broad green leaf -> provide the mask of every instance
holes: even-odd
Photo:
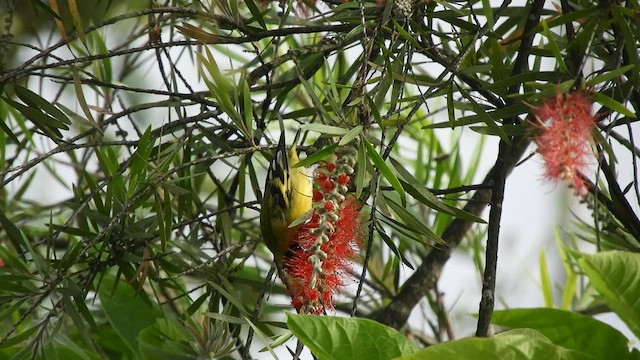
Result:
[[[394,230],[394,234],[401,238],[405,238],[423,245],[426,247],[430,245],[423,237],[423,235],[401,222],[383,213],[378,217],[381,222],[387,225]],[[379,202],[382,203],[385,198],[383,197],[379,197]],[[379,208],[381,208],[383,204],[379,204]]]
[[[627,325],[636,336],[640,338],[640,292],[640,277],[636,276],[640,273],[640,254],[616,251],[588,255],[584,255],[578,262],[578,264],[585,273],[594,287],[610,307]]]
[[[538,360],[543,359],[566,360],[595,360],[596,358],[585,353],[574,351],[557,346],[534,330],[525,330],[514,330],[500,334],[492,338],[469,338],[447,342],[426,348],[411,355],[397,358],[403,360],[422,360],[426,359],[449,360],[471,359],[494,360]]]
[[[609,325],[588,316],[563,310],[544,308],[536,308],[532,309],[513,309],[496,311],[492,316],[492,324],[514,328],[528,328],[536,330],[552,341],[556,345],[590,354],[597,359],[626,359],[628,355],[627,339],[623,334]]]
[[[400,182],[396,176],[387,165],[380,155],[367,140],[363,136],[362,140],[364,144],[370,159],[380,172],[389,182],[393,188],[397,191],[402,203],[402,206],[406,206],[406,194]]]
[[[582,22],[587,21],[588,18],[596,16],[601,16],[601,14],[597,7],[587,7],[587,8],[579,10],[568,12],[552,19],[547,22],[549,28],[553,28],[571,22],[578,21]],[[538,25],[532,32],[540,32],[542,25],[538,23]],[[607,9],[604,6],[603,9]]]
[[[100,75],[100,80],[101,80],[107,83],[112,83],[113,72],[111,60],[112,58],[109,56],[105,56],[101,61],[95,62],[98,72],[95,73],[95,75]],[[99,54],[103,54],[105,55],[109,54],[109,50],[107,46],[101,33],[94,30],[93,35],[96,48]],[[105,91],[109,91],[106,88]]]
[[[4,121],[0,121],[0,132],[0,136],[1,136],[3,131],[16,145],[17,144],[21,141],[17,138],[17,137],[5,122],[6,120]],[[4,142],[4,140],[0,139],[0,142]],[[1,163],[0,167],[4,167]]]
[[[303,315],[287,313],[287,325],[297,338],[310,349],[313,354],[321,360],[358,359],[377,360],[375,359],[385,360],[412,353],[416,350],[416,346],[400,333],[393,329],[369,319]]]
[[[138,350],[138,336],[141,331],[156,323],[156,312],[148,302],[142,299],[147,295],[142,291],[136,292],[132,287],[121,281],[114,287],[114,279],[109,276],[105,276],[99,292],[98,291],[100,301],[108,321],[111,326],[121,339],[129,348],[135,354]]]

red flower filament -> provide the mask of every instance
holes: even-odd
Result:
[[[589,158],[592,154],[589,144],[593,141],[592,132],[596,125],[592,112],[592,103],[583,91],[564,95],[559,93],[556,97],[545,100],[542,106],[532,108],[536,119],[535,127],[538,131],[534,140],[545,163],[545,177],[550,180],[555,181],[565,180],[575,189],[576,194],[584,193],[586,185],[580,175],[589,166]]]
[[[345,283],[352,261],[360,249],[364,232],[361,225],[360,207],[355,198],[351,196],[345,196],[348,190],[347,184],[351,179],[355,162],[355,149],[346,146],[336,152],[338,158],[335,163],[329,162],[318,167],[314,179],[315,189],[313,194],[314,212],[310,219],[300,227],[295,241],[297,245],[285,262],[285,270],[288,276],[289,290],[292,300],[292,305],[302,313],[319,314],[333,307],[333,298]]]

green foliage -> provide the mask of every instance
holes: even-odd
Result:
[[[390,359],[415,352],[415,345],[395,330],[368,319],[322,317],[306,315],[287,314],[288,319],[287,324],[289,328],[298,339],[308,347],[320,359],[356,359],[360,358],[379,359]]]
[[[627,344],[634,341],[591,315],[611,310],[640,338],[640,284],[640,238],[637,130],[637,114],[640,104],[638,2],[603,3],[561,1],[555,8],[538,1],[494,7],[487,0],[464,2],[420,1],[171,1],[161,7],[150,1],[38,1],[1,3],[0,88],[0,358],[127,359],[253,358],[260,355],[287,357],[296,338],[319,358],[436,358],[539,359],[640,358]],[[453,254],[471,258],[480,278],[496,263],[484,258],[487,236],[498,236],[502,218],[486,221],[485,209],[502,208],[500,177],[527,159],[528,145],[540,125],[529,113],[549,97],[581,90],[593,100],[597,128],[593,133],[594,168],[583,174],[589,191],[571,204],[587,204],[589,215],[556,236],[566,277],[560,286],[544,251],[540,256],[541,291],[545,308],[495,311],[492,323],[514,329],[489,338],[455,339],[449,305],[443,301],[442,269]],[[332,160],[337,148],[348,145],[358,150],[349,189],[363,205],[365,240],[351,278],[334,311],[348,317],[292,315],[287,287],[277,280],[270,253],[260,241],[259,215],[265,175],[278,131],[299,132],[300,168]],[[595,254],[584,250],[583,243],[594,244]]]
[[[637,300],[640,295],[640,283],[638,279],[634,274],[640,271],[640,257],[636,254],[617,252],[607,252],[591,255],[586,255],[580,258],[578,262],[579,266],[585,273],[594,287],[612,309],[627,325],[637,337],[640,337],[640,305]]]
[[[507,359],[528,360],[541,359],[555,359],[578,360],[597,359],[588,354],[566,349],[555,345],[548,339],[534,330],[528,329],[524,330],[514,330],[500,334],[491,339],[483,338],[470,338],[454,341],[444,344],[427,348],[409,356],[402,357],[401,359],[448,359],[473,358],[490,360]]]
[[[628,348],[629,340],[619,331],[609,325],[589,316],[570,311],[547,308],[533,309],[508,309],[494,312],[492,319],[493,324],[513,329],[498,334],[492,338],[468,338],[431,346],[419,351],[400,333],[369,320],[353,318],[331,318],[288,314],[288,325],[294,335],[321,359],[350,359],[363,357],[385,359],[455,359],[464,358],[491,359],[600,359],[608,358],[623,359],[637,359],[638,350]],[[599,275],[603,272],[608,272],[606,292],[629,283],[626,274],[635,272],[635,262],[640,261],[640,255],[614,252],[582,256],[580,263],[588,262],[592,267],[586,272],[596,288],[601,286]],[[627,307],[625,312],[615,311],[633,328],[633,319],[640,314],[638,310]],[[624,296],[618,295],[612,297],[603,295],[606,305],[618,307]],[[637,287],[632,285],[627,294],[631,295]]]

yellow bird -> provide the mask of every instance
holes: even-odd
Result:
[[[286,148],[284,130],[281,136],[273,159],[268,170],[261,210],[260,220],[261,230],[265,243],[274,255],[274,259],[279,268],[282,268],[284,258],[294,238],[298,226],[289,228],[290,224],[310,210],[312,205],[312,185],[303,167],[293,168],[299,161],[296,149],[295,143],[287,153]]]

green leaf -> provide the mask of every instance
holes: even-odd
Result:
[[[305,124],[301,126],[301,130],[308,131],[314,131],[322,134],[343,136],[347,134],[349,130],[339,127],[314,123],[308,123],[310,124]]]
[[[414,35],[410,34],[394,19],[393,20],[394,29],[398,32],[398,34],[402,37],[413,46],[416,48],[420,48],[421,46],[416,39]]]
[[[516,125],[503,125],[498,128],[502,131],[501,132],[509,136],[522,136],[526,134],[528,130],[528,126],[525,124],[518,124]],[[499,136],[500,134],[496,132],[493,128],[486,126],[470,126],[469,128],[474,131],[480,134],[486,135]]]
[[[359,141],[358,146],[358,159],[356,165],[356,173],[354,182],[356,187],[356,196],[359,197],[361,195],[365,185],[365,177],[367,170],[368,161],[367,160],[367,153],[364,145],[364,141]]]
[[[556,60],[561,71],[565,73],[570,73],[564,61],[564,57],[560,51],[558,47],[552,32],[551,32],[547,23],[543,18],[540,22],[543,27],[543,31],[548,40],[548,44]]]
[[[494,119],[501,119],[513,117],[517,116],[530,110],[531,108],[521,103],[517,104],[503,107],[490,111],[486,111],[487,115]],[[459,118],[454,122],[453,126],[459,126],[473,124],[482,121],[481,115],[476,114]],[[425,126],[422,128],[444,128],[452,126],[451,122],[442,122]]]
[[[390,158],[391,163],[399,174],[406,182],[401,181],[403,188],[419,202],[435,210],[443,212],[447,214],[475,222],[482,223],[486,223],[483,219],[475,215],[447,204],[443,202],[434,195],[423,185],[393,157]]]
[[[63,124],[71,125],[71,122],[67,116],[60,110],[43,98],[37,94],[28,89],[15,84],[14,83],[13,88],[17,96],[27,105],[32,106],[41,110],[47,113],[56,119]],[[60,125],[56,127],[67,130],[68,129],[65,125]]]
[[[398,193],[400,197],[403,206],[406,206],[406,195],[405,191],[400,182],[396,176],[387,165],[380,155],[368,141],[363,136],[363,142],[369,156],[373,163],[381,173]]]
[[[267,30],[267,27],[264,21],[263,17],[258,8],[253,0],[245,0],[244,2],[247,6],[253,17],[263,29]]]
[[[344,318],[323,316],[299,315],[287,313],[287,324],[289,328],[300,341],[310,349],[312,353],[320,359],[350,359],[385,360],[412,353],[416,350],[416,346],[401,334],[395,330],[372,320],[360,318]]]
[[[588,255],[584,255],[577,263],[585,273],[593,286],[600,294],[613,311],[622,319],[636,336],[640,338],[640,292],[640,278],[636,275],[640,273],[640,254],[614,251]]]
[[[597,84],[609,81],[614,79],[620,76],[635,67],[635,65],[631,64],[630,65],[624,66],[594,77],[586,83],[587,88],[590,88]]]
[[[252,138],[253,126],[253,112],[251,95],[249,87],[246,81],[245,77],[242,77],[242,81],[241,79],[243,93],[242,95],[243,103],[244,121],[244,125],[247,130],[248,135]]]
[[[459,89],[461,93],[471,104],[473,108],[476,113],[485,124],[501,138],[505,143],[511,143],[508,137],[492,117],[485,111],[483,107],[478,104],[475,100],[467,91],[462,88]]]
[[[171,318],[166,319],[158,319],[155,324],[141,331],[138,337],[139,349],[143,359],[150,359],[186,360],[198,357],[188,343],[191,339],[182,327]]]
[[[74,27],[78,36],[78,37],[85,46],[87,45],[86,36],[82,22],[82,18],[80,14],[75,0],[67,0],[68,10],[71,16]]]
[[[84,113],[86,118],[89,122],[91,126],[98,130],[101,130],[98,124],[92,115],[89,107],[86,101],[82,87],[80,76],[77,67],[72,66],[72,71],[74,88],[76,93],[76,97],[80,106]]]
[[[469,338],[443,343],[426,348],[411,355],[398,358],[402,360],[420,360],[427,359],[448,360],[471,359],[494,360],[536,360],[543,359],[566,360],[595,360],[595,357],[582,353],[557,346],[534,330],[527,329],[525,330],[514,330],[500,334],[492,338]]]
[[[342,146],[343,146],[349,143],[357,137],[359,136],[363,129],[363,125],[358,125],[347,132],[342,138],[338,144]]]
[[[538,331],[557,345],[570,349],[583,352],[591,355],[597,359],[626,359],[628,355],[627,339],[622,333],[607,324],[588,316],[568,311],[545,308],[537,308],[535,309],[513,309],[497,311],[492,315],[492,323],[513,328],[529,328]]]
[[[21,343],[27,339],[41,327],[39,325],[35,325],[23,331],[18,333],[15,335],[4,340],[0,345],[0,349],[10,347]]]
[[[20,112],[23,116],[31,121],[35,126],[41,130],[48,136],[52,138],[62,138],[62,135],[58,129],[68,130],[68,127],[50,116],[43,113],[36,108],[25,105],[8,98],[3,98],[8,104]]]
[[[455,84],[452,80],[447,88],[446,100],[447,104],[447,108],[448,122],[450,127],[453,128],[455,127],[455,108],[454,104],[453,89]]]
[[[393,252],[396,257],[400,259],[406,266],[413,270],[415,270],[414,266],[410,263],[398,248],[389,235],[386,234],[383,227],[377,221],[375,226],[376,230],[389,249]],[[391,265],[391,262],[388,262],[388,265]]]
[[[391,199],[385,196],[385,201],[392,209],[403,221],[405,225],[413,231],[421,234],[426,236],[430,242],[430,244],[437,244],[435,243],[443,244],[445,243],[441,238],[425,225],[424,221],[417,218],[409,211],[402,206]]]
[[[294,168],[301,167],[306,167],[310,166],[327,157],[333,154],[338,146],[338,144],[333,144],[313,154],[308,156],[303,160],[302,160],[293,166]]]
[[[555,83],[559,80],[566,80],[570,77],[565,73],[557,71],[536,71],[534,72],[527,72],[519,74],[488,84],[483,87],[487,90],[496,91],[504,90],[513,85],[528,82],[537,82],[542,81]]]
[[[553,294],[553,290],[551,285],[551,281],[549,275],[548,270],[545,253],[544,251],[541,251],[539,258],[540,275],[541,281],[541,286],[543,294],[545,306],[551,309],[554,305]]]
[[[533,92],[529,92],[522,94],[516,94],[510,97],[515,101],[524,100],[530,103],[537,100],[556,96],[559,93],[565,93],[569,91],[573,86],[575,84],[575,80],[569,80],[558,84],[551,84],[542,91]]]
[[[101,61],[95,63],[98,72],[94,72],[95,75],[99,75],[101,80],[107,83],[111,83],[112,81],[113,73],[111,59],[113,58],[109,56],[105,56]],[[95,44],[96,49],[99,54],[109,55],[109,50],[105,42],[103,37],[100,32],[94,31],[92,33]]]
[[[5,216],[4,212],[0,212],[0,224],[6,233],[9,239],[16,250],[20,253],[24,252],[26,248],[25,243],[26,243],[24,238],[18,227]]]
[[[606,107],[614,111],[629,117],[632,118],[636,118],[636,114],[617,101],[601,93],[596,92],[592,94],[592,98],[597,102]]]
[[[109,276],[105,276],[99,292],[99,298],[108,321],[111,326],[121,339],[134,353],[138,353],[138,336],[141,331],[153,325],[156,321],[156,313],[151,305],[142,298],[146,296],[144,291],[135,292],[133,288],[120,281],[114,288],[114,279]]]

